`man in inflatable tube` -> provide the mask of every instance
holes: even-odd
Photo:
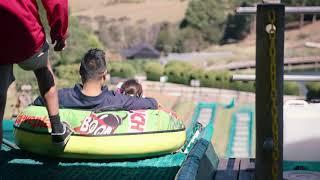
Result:
[[[107,67],[105,59],[105,54],[103,50],[97,49],[90,49],[84,56],[81,62],[79,73],[80,73],[82,84],[77,84],[72,88],[68,88],[62,89],[58,91],[59,101],[60,108],[72,108],[92,110],[98,111],[119,110],[128,110],[151,109],[158,109],[158,102],[154,98],[131,96],[126,95],[111,91],[105,86],[106,79]],[[43,105],[46,103],[42,97],[38,97],[34,102],[34,105]]]
[[[13,64],[17,64],[24,70],[34,71],[36,77],[38,82],[40,92],[45,101],[52,127],[52,142],[62,147],[66,144],[72,132],[69,128],[60,121],[59,112],[57,91],[54,78],[48,58],[48,53],[49,45],[46,41],[46,35],[38,13],[38,8],[36,0],[0,0],[0,20],[1,24],[0,33],[0,37],[1,41],[0,46],[0,110],[0,144],[2,144],[2,124],[6,101],[8,86],[14,81],[13,68]],[[55,51],[60,51],[64,49],[66,43],[68,23],[68,4],[67,0],[41,0],[47,13],[47,17],[51,30],[50,34],[52,42]]]

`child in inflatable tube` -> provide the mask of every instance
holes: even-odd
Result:
[[[137,80],[133,79],[129,79],[123,83],[122,82],[118,83],[116,91],[117,92],[121,94],[123,94],[131,96],[140,97],[144,97],[143,94],[142,86]]]
[[[137,80],[133,79],[130,79],[122,83],[121,81],[117,86],[116,92],[127,95],[136,97],[140,97],[144,98],[142,86]],[[177,112],[172,111],[168,109],[167,109],[159,103],[158,104],[158,108],[166,112],[171,115],[172,115],[177,119],[179,119],[176,113]]]

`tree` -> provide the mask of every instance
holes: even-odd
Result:
[[[175,31],[178,31],[168,23],[164,23],[166,24],[163,24],[158,35],[155,47],[158,50],[165,53],[166,55],[174,50],[175,46]]]
[[[178,35],[177,36],[174,51],[179,53],[188,52],[198,51],[208,46],[208,42],[204,41],[203,37],[201,36],[201,32],[199,32],[199,30],[188,27],[188,28],[181,29]]]
[[[245,38],[250,31],[252,18],[251,16],[246,16],[234,14],[228,14],[228,16],[226,22],[226,26],[223,37],[222,41],[223,45],[224,43],[228,43],[231,40],[241,40]],[[240,6],[244,7],[250,5],[246,2],[243,2]],[[236,2],[234,8],[238,6],[238,2],[237,4]]]
[[[185,18],[182,24],[182,27],[191,27],[199,30],[203,34],[203,38],[210,43],[218,43],[221,39],[224,31],[225,25],[226,16],[225,11],[227,10],[226,3],[222,0],[192,0],[190,3],[186,12]]]

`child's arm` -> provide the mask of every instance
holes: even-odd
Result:
[[[179,119],[179,118],[176,112],[173,111],[164,107],[164,106],[159,103],[158,104],[158,109],[168,113],[169,114],[173,116],[177,119]]]

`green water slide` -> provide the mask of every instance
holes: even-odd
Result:
[[[226,152],[226,156],[231,158],[244,158],[253,157],[253,151],[252,153],[253,145],[253,135],[254,107],[249,106],[245,106],[238,109],[234,112],[233,111],[230,129],[229,138]]]

